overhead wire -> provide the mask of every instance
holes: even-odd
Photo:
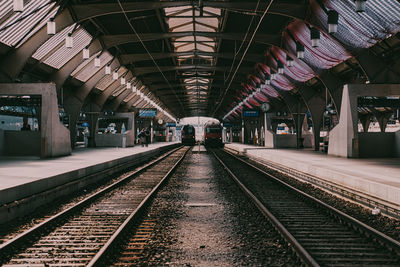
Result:
[[[231,79],[228,85],[225,90],[220,102],[219,102],[212,115],[213,115],[213,117],[220,107],[227,93],[240,66],[243,60],[246,55],[249,48],[260,26],[265,16],[269,10],[274,0],[271,0],[260,19],[254,31],[242,56],[239,62]]]
[[[184,107],[178,96],[166,77],[161,69],[158,65],[151,53],[146,46],[140,36],[137,32],[135,28],[132,24],[126,13],[126,12],[121,3],[120,0],[118,0],[118,3],[120,7],[122,12],[128,23],[131,28],[141,44],[148,54],[158,70],[161,74],[172,91],[176,97],[180,105],[181,105],[182,111],[184,111]]]
[[[237,51],[235,51],[234,55],[230,69],[230,70],[225,80],[224,79],[224,83],[228,80],[231,74],[237,56],[241,50],[245,42],[250,31],[250,29],[253,23],[254,19],[255,16],[253,15],[246,31],[246,33],[243,39],[239,48]],[[258,9],[260,2],[260,0],[258,0],[258,1],[254,10],[254,13],[256,13]],[[236,45],[236,42],[235,43]]]

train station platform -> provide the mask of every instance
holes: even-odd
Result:
[[[47,159],[41,159],[38,157],[0,157],[0,223],[4,222],[26,213],[30,210],[38,207],[43,204],[50,202],[57,197],[67,194],[84,187],[101,179],[128,168],[143,163],[158,154],[181,144],[177,142],[159,143],[151,144],[147,147],[138,146],[125,148],[87,148],[74,150],[70,156]]]
[[[354,199],[358,202],[371,206],[380,206],[386,208],[400,210],[400,158],[393,158],[357,159],[336,157],[327,155],[321,152],[306,149],[302,150],[288,149],[270,149],[258,146],[247,145],[238,143],[225,144],[226,149],[245,155],[251,159],[272,165],[277,169],[287,170],[296,177],[325,189],[334,193]]]

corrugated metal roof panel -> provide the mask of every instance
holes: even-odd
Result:
[[[127,103],[131,100],[136,96],[136,93],[132,93],[128,95],[123,101]]]
[[[0,42],[1,42],[9,46],[15,46],[24,38],[24,40],[19,44],[21,44],[36,32],[40,27],[35,27],[36,23],[41,22],[39,26],[45,24],[52,10],[53,9],[54,14],[58,7],[54,8],[55,4],[48,0],[44,0],[30,1],[26,4],[23,12],[19,13],[13,13],[11,16],[9,10],[12,10],[12,0],[4,1],[4,9],[1,13],[2,16],[10,16],[0,26],[0,28],[4,28],[13,23],[15,24],[0,32]],[[16,22],[25,16],[27,17],[18,22]],[[30,12],[34,12],[31,15],[27,16]]]
[[[40,23],[26,35],[26,37],[22,39],[16,47],[17,48],[19,47],[27,41],[33,35],[40,29],[44,26],[45,26],[47,22],[50,18],[54,17],[59,7],[57,5],[56,7],[52,7],[48,13],[48,14],[41,18]]]
[[[99,68],[94,67],[94,58],[97,56],[93,55],[90,60],[87,60],[80,65],[71,75],[72,76],[77,79],[83,82],[85,82],[97,72]],[[100,68],[102,68],[109,62],[110,62],[113,57],[110,53],[106,52],[105,52],[100,55],[100,61],[101,65]]]
[[[80,29],[76,31],[73,36],[74,42],[73,48],[66,48],[66,47],[63,42],[61,47],[54,53],[44,61],[44,63],[58,69],[60,68],[70,60],[77,54],[81,52],[90,42],[92,38],[85,30],[81,29]]]
[[[118,96],[123,92],[126,90],[126,86],[122,86],[118,88],[112,93],[113,98],[114,97],[117,97]]]
[[[32,56],[34,58],[41,61],[48,53],[52,52],[53,49],[61,44],[63,44],[68,33],[72,31],[75,25],[75,24],[64,29],[56,34],[44,43]]]
[[[103,91],[114,82],[113,77],[113,72],[116,70],[111,70],[111,74],[110,75],[106,75],[97,83],[95,87],[100,90]],[[119,78],[120,80],[121,75],[125,73],[127,69],[124,67],[120,67],[118,71]]]

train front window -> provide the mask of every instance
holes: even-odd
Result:
[[[221,129],[219,128],[206,128],[206,132],[209,133],[220,133],[221,131]]]

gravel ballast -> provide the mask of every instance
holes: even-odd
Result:
[[[189,153],[177,172],[171,177],[169,182],[158,194],[148,214],[148,218],[157,221],[154,232],[143,253],[142,259],[137,264],[156,266],[170,265],[175,266],[298,266],[296,259],[285,246],[273,228],[257,209],[243,194],[227,174],[215,160],[211,154],[203,153],[198,154]]]

